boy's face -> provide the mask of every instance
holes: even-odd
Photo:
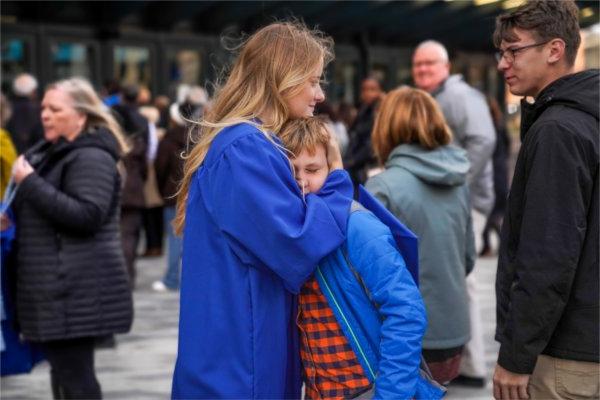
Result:
[[[317,193],[323,185],[328,175],[329,171],[325,146],[319,145],[315,148],[315,152],[312,156],[305,148],[295,159],[292,160],[294,167],[296,179],[303,193]]]

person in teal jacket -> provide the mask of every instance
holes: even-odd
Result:
[[[385,162],[385,171],[369,180],[366,186],[385,206],[419,237],[419,281],[429,320],[429,324],[423,340],[424,355],[435,379],[444,385],[458,375],[462,347],[469,339],[469,317],[466,287],[466,276],[472,269],[476,258],[470,213],[469,194],[466,180],[469,164],[465,151],[450,144],[451,134],[438,107],[432,97],[422,90],[403,87],[389,93],[381,106],[373,132],[374,148],[381,162]]]
[[[302,359],[307,399],[353,398],[359,395],[380,399],[437,399],[443,397],[444,389],[421,374],[421,342],[427,323],[424,305],[415,281],[407,267],[390,229],[372,213],[358,203],[353,202],[347,225],[346,241],[320,262],[313,277],[306,282],[300,293],[298,323],[302,337]],[[315,117],[292,120],[285,125],[279,135],[286,149],[291,152],[296,180],[305,194],[322,192],[329,170],[325,149],[331,135],[325,121]]]
[[[249,399],[300,398],[301,381],[297,330],[294,326],[296,294],[322,258],[344,242],[352,188],[348,174],[341,167],[341,157],[336,143],[332,143],[328,153],[333,167],[320,193],[303,196],[295,182],[287,155],[275,135],[287,119],[312,115],[315,105],[325,99],[320,84],[323,67],[331,58],[332,41],[296,23],[274,23],[259,30],[246,41],[232,67],[227,81],[216,93],[211,109],[200,123],[200,133],[185,160],[182,183],[178,195],[175,230],[183,235],[183,243],[178,350],[172,385],[172,397],[177,399],[220,398]]]

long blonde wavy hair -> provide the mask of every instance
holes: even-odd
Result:
[[[69,95],[73,102],[72,107],[80,113],[86,115],[86,126],[83,128],[86,130],[94,126],[107,128],[116,139],[120,147],[120,151],[123,156],[129,151],[130,147],[122,132],[122,128],[113,116],[108,108],[102,101],[90,83],[83,78],[76,77],[57,81],[48,85],[46,90],[57,89],[62,91]]]
[[[322,61],[324,67],[333,59],[333,40],[322,33],[297,22],[277,22],[262,28],[249,37],[240,47],[240,52],[232,67],[225,84],[216,91],[213,104],[208,112],[198,124],[199,134],[192,149],[183,156],[185,160],[182,179],[177,194],[177,208],[173,226],[177,234],[182,234],[185,222],[185,212],[190,183],[193,175],[203,162],[213,140],[223,128],[242,122],[249,122],[255,124],[269,140],[272,140],[268,132],[278,132],[289,116],[287,101],[301,91],[303,85]],[[258,125],[251,121],[263,115],[267,115],[271,118]]]

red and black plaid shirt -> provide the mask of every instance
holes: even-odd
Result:
[[[299,298],[299,313],[297,322],[301,332],[301,356],[306,386],[306,399],[340,399],[353,397],[367,390],[370,384],[355,354],[350,346],[316,280],[314,277],[303,285]]]

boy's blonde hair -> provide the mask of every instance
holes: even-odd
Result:
[[[173,225],[177,234],[182,234],[185,221],[185,212],[191,178],[202,163],[216,135],[224,128],[242,122],[248,122],[257,125],[268,139],[272,139],[267,131],[278,132],[289,117],[288,100],[300,92],[304,83],[308,81],[311,75],[322,61],[324,68],[333,58],[333,40],[322,33],[297,22],[283,22],[271,24],[257,31],[241,46],[241,50],[224,85],[216,92],[213,103],[209,111],[199,123],[200,135],[191,151],[184,156],[185,160],[182,179],[177,195],[177,210]],[[270,113],[272,119],[261,126],[253,121],[265,112]]]
[[[322,145],[326,150],[329,142],[329,134],[327,128],[327,122],[321,118],[317,117],[306,117],[288,121],[282,128],[278,135],[286,149],[291,153],[291,157],[295,158],[305,149],[310,155],[314,155],[318,146]]]
[[[452,139],[452,134],[439,107],[431,95],[422,90],[408,87],[400,87],[388,93],[382,102],[375,121],[372,133],[372,140],[373,148],[378,159],[381,163],[385,163],[393,149],[400,144],[417,144],[429,150],[448,144]]]

